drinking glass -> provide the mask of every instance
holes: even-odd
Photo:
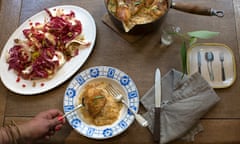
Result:
[[[174,35],[176,35],[176,33],[179,33],[181,29],[180,28],[180,27],[170,24],[166,24],[168,25],[164,25],[162,28],[161,35],[161,45],[166,46],[168,46],[172,44],[174,40]]]

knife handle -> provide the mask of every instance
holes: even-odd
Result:
[[[221,69],[222,69],[222,81],[225,81],[225,73],[223,65]]]
[[[154,118],[154,129],[153,134],[154,140],[155,142],[159,142],[160,140],[160,109],[161,111],[160,107],[155,107],[155,111],[154,115],[155,113]]]
[[[148,122],[144,117],[139,114],[136,113],[135,117],[138,123],[143,127],[147,127],[148,126]]]

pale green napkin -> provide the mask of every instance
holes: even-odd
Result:
[[[162,77],[162,97],[161,114],[161,129],[160,140],[161,144],[167,143],[174,140],[181,138],[189,141],[193,141],[196,134],[203,130],[202,126],[199,123],[200,118],[207,113],[209,109],[217,103],[220,99],[215,92],[204,78],[198,73],[196,73],[188,77],[186,76],[182,79],[182,73],[173,69]],[[144,116],[149,123],[149,130],[153,133],[154,108],[154,86],[141,98],[141,102],[147,111]]]

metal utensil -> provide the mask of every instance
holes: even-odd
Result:
[[[198,71],[201,75],[201,55],[200,51],[198,51],[197,56],[198,70]]]
[[[143,116],[137,113],[133,110],[132,109],[128,104],[123,98],[123,96],[119,90],[115,88],[110,84],[108,84],[105,89],[108,93],[112,95],[116,101],[121,102],[132,112],[136,119],[139,124],[143,127],[147,127],[148,125],[148,121],[146,120],[145,119]]]
[[[225,81],[225,72],[223,63],[224,61],[224,53],[222,52],[220,52],[219,57],[221,64],[222,80],[223,81]]]
[[[82,98],[82,103],[78,105],[72,110],[66,113],[62,116],[61,116],[57,119],[62,120],[63,119],[70,114],[75,111],[79,109],[84,106],[84,98]]]
[[[214,59],[214,56],[213,52],[209,51],[211,52],[206,52],[205,54],[205,58],[207,62],[207,66],[209,74],[210,80],[213,81],[214,80],[214,76],[213,72],[212,63]]]
[[[155,74],[155,105],[154,126],[153,132],[154,140],[155,142],[159,142],[160,140],[160,114],[161,98],[161,74],[159,69],[157,67]]]

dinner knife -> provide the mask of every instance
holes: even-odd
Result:
[[[161,75],[160,70],[161,69],[157,68],[155,74],[155,105],[154,120],[154,127],[153,132],[154,140],[155,142],[159,142],[160,140],[160,114],[161,98]]]
[[[198,70],[198,71],[201,75],[201,55],[200,51],[198,51],[197,56]]]

